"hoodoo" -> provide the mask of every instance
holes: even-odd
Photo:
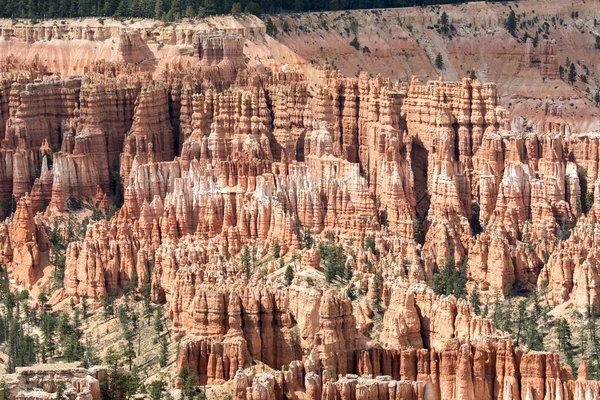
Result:
[[[58,13],[63,20],[22,19],[18,7],[6,8],[12,18],[0,21],[0,393],[3,398],[93,400],[125,398],[355,400],[600,399],[600,342],[596,335],[600,306],[600,215],[598,73],[594,68],[600,41],[595,4],[529,0],[512,3],[470,3],[453,5],[255,16],[264,3],[123,2],[114,11],[109,1],[100,12],[72,0],[73,10],[48,9],[46,18]],[[144,19],[152,8],[163,21]],[[38,0],[30,16],[36,16],[46,0]],[[128,18],[84,18],[89,13]]]

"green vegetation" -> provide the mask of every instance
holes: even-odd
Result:
[[[511,35],[516,36],[517,22],[517,17],[514,10],[511,9],[511,10],[508,17],[505,21],[504,25],[507,30]]]
[[[444,69],[444,61],[442,56],[441,53],[438,53],[435,60],[435,67],[438,69]]]
[[[50,358],[59,357],[67,361],[95,361],[92,350],[88,345],[81,342],[82,333],[81,328],[81,311],[71,306],[72,312],[65,310],[58,314],[49,312],[47,306],[48,297],[44,292],[40,293],[38,297],[39,309],[30,307],[28,302],[30,298],[29,292],[25,290],[20,292],[10,292],[9,287],[8,274],[5,268],[0,265],[0,344],[5,344],[5,350],[8,356],[7,371],[14,372],[16,367],[29,365],[36,362],[48,362]],[[31,335],[32,331],[38,331],[40,335]]]
[[[275,259],[279,259],[281,254],[281,246],[278,240],[276,240],[273,246],[272,252]]]
[[[416,219],[413,219],[413,237],[416,243],[421,244],[419,245],[424,245],[425,241],[425,234],[423,231],[422,223],[422,219],[418,218],[414,218]]]
[[[466,298],[466,285],[467,281],[466,268],[466,260],[458,270],[455,265],[454,248],[450,248],[450,254],[446,259],[444,267],[439,273],[435,274],[432,287],[435,293],[441,295],[453,295],[457,298]]]
[[[587,215],[591,209],[593,205],[594,201],[594,197],[593,193],[588,190],[587,175],[587,170],[580,166],[577,169],[577,175],[579,180],[580,190],[580,202],[582,213]]]
[[[248,246],[246,245],[243,250],[241,257],[241,261],[247,280],[248,278],[249,280],[253,273],[252,269],[250,251]]]
[[[571,63],[570,65],[568,77],[568,81],[570,84],[574,84],[577,80],[577,75],[576,68],[574,63]]]
[[[291,264],[288,264],[288,266],[286,268],[284,276],[286,282],[288,286],[291,284],[294,278],[294,274],[293,269]]]
[[[367,251],[372,250],[370,251],[374,254],[376,254],[377,250],[376,251],[375,238],[374,240],[373,236],[366,236],[364,242],[364,247],[365,251]]]
[[[266,17],[265,22],[266,33],[274,38],[276,38],[278,31],[277,27],[276,27],[271,19],[272,18],[267,18]]]
[[[469,301],[474,311],[477,315],[481,315],[481,303],[478,286],[477,288],[477,285],[472,291],[470,297],[469,296]]]
[[[314,239],[311,232],[310,228],[304,227],[303,229],[299,231],[298,236],[300,243],[300,248],[302,249],[306,248],[307,249],[311,249],[315,243]]]
[[[157,380],[152,382],[149,386],[149,390],[150,396],[152,400],[160,400],[164,391],[166,390],[167,385],[165,381],[161,380]]]
[[[336,279],[343,277],[345,272],[345,262],[346,258],[342,246],[331,242],[327,243],[321,242],[319,245],[319,253],[325,269],[325,278],[328,283]]]
[[[381,272],[377,272],[374,277],[374,298],[373,307],[374,311],[379,312],[381,312],[381,294],[383,282],[383,278]]]
[[[502,330],[512,334],[515,339],[515,344],[526,344],[530,350],[544,351],[544,339],[548,334],[550,330],[551,318],[549,314],[550,308],[547,301],[543,304],[540,300],[545,297],[545,292],[541,292],[534,291],[526,298],[522,299],[517,302],[512,299],[502,299],[496,298],[494,305],[492,317],[496,326]]]
[[[470,219],[469,218],[469,222],[472,232],[472,234],[475,236],[481,233],[482,232],[482,228],[479,220],[480,214],[480,207],[478,203],[474,201],[471,205],[471,209],[472,215]]]
[[[423,6],[438,4],[448,4],[462,3],[466,1],[446,0],[385,0],[381,1],[369,0],[331,0],[320,2],[312,2],[305,0],[266,0],[254,1],[244,0],[237,2],[230,0],[221,1],[209,0],[101,0],[97,2],[86,0],[63,0],[59,1],[45,0],[6,0],[0,8],[0,17],[41,19],[46,18],[72,18],[92,16],[102,19],[106,17],[127,18],[153,18],[171,21],[186,17],[191,18],[230,13],[236,15],[242,12],[259,16],[263,13],[276,13],[288,11],[316,11]]]

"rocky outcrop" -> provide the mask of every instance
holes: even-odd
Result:
[[[222,62],[231,64],[237,67],[244,65],[243,56],[243,37],[239,35],[222,33],[204,33],[196,32],[192,38],[192,44],[196,51],[202,65],[210,66],[211,65],[217,65]]]
[[[40,254],[40,247],[38,243],[39,236],[38,229],[34,220],[30,205],[28,203],[29,198],[23,197],[18,202],[12,221],[12,225],[9,232],[10,238],[10,245],[12,248],[12,274],[14,278],[18,283],[30,288],[39,278],[41,273]]]
[[[326,70],[319,85],[287,67],[276,73],[264,66],[245,67],[241,32],[201,33],[193,29],[150,32],[89,29],[42,30],[32,27],[4,33],[33,43],[65,35],[96,42],[118,37],[118,51],[126,61],[97,63],[84,77],[66,78],[4,72],[0,83],[0,200],[16,204],[14,215],[0,225],[1,254],[16,284],[32,287],[49,260],[46,233],[66,220],[92,218],[79,239],[68,242],[61,300],[69,296],[101,299],[137,282],[136,291],[150,285],[152,301],[164,303],[172,324],[172,340],[182,339],[177,369],[190,368],[200,385],[220,385],[232,380],[236,399],[280,399],[285,391],[293,398],[326,399],[574,398],[598,394],[598,384],[585,380],[585,363],[577,382],[554,354],[533,352],[517,347],[487,319],[476,315],[466,300],[435,295],[427,285],[444,266],[466,269],[468,290],[478,287],[482,296],[502,295],[518,282],[525,290],[549,288],[548,299],[554,306],[570,299],[580,311],[599,303],[595,225],[600,214],[597,134],[572,134],[558,107],[547,102],[544,119],[535,130],[518,119],[510,121],[499,100],[498,85],[471,80],[398,83],[364,73],[353,79]],[[200,62],[188,67],[176,62],[153,76],[141,74],[151,57],[142,49],[152,40],[195,47]],[[547,79],[555,76],[556,50],[550,41],[529,54],[528,68],[537,65]],[[252,362],[265,364],[277,373],[249,373]],[[289,264],[295,277],[284,275]]]
[[[354,374],[331,376],[325,370],[321,375],[311,371],[310,360],[304,366],[290,365],[290,373],[258,374],[253,378],[241,371],[237,372],[235,379],[235,399],[271,399],[280,387],[288,389],[289,395],[293,398],[326,399],[334,398],[379,399],[420,399],[424,398],[436,400],[456,398],[465,399],[499,399],[516,398],[539,400],[550,398],[568,398],[581,400],[598,395],[598,382],[586,380],[587,361],[582,359],[579,378],[574,381],[569,367],[562,367],[558,364],[556,355],[545,353],[529,353],[513,347],[508,341],[490,339],[473,342],[450,341],[440,352],[405,350],[379,359],[381,352],[363,352],[358,358],[359,365],[367,370],[360,375]],[[381,366],[372,363],[381,361],[383,369],[374,376],[365,372],[375,371]],[[304,384],[298,387],[296,374],[304,377]]]
[[[102,396],[101,389],[101,383],[107,379],[107,373],[105,367],[93,367],[89,369],[83,368],[76,363],[60,363],[56,364],[41,364],[18,368],[14,375],[8,375],[8,387],[11,399],[53,399],[59,383],[66,383],[65,396],[79,400],[100,400]]]

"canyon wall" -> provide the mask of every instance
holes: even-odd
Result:
[[[172,323],[171,340],[182,339],[177,369],[190,368],[200,385],[219,385],[232,381],[236,399],[280,399],[285,391],[295,398],[324,399],[586,399],[600,396],[598,382],[588,380],[584,359],[576,380],[556,354],[530,351],[514,342],[462,299],[436,295],[427,285],[446,266],[465,269],[468,293],[477,289],[484,298],[508,296],[511,287],[548,290],[548,303],[554,306],[570,301],[577,311],[600,311],[595,228],[600,214],[599,137],[595,132],[574,133],[560,108],[546,102],[541,119],[534,124],[513,116],[502,104],[498,85],[473,79],[399,82],[364,72],[353,78],[324,68],[317,85],[293,65],[281,68],[247,64],[244,39],[261,31],[226,29],[120,30],[109,25],[104,29],[3,27],[4,41],[25,46],[51,41],[107,41],[118,37],[119,60],[95,60],[75,75],[18,60],[5,61],[11,71],[0,72],[0,196],[2,257],[16,286],[30,289],[43,282],[56,235],[69,236],[64,221],[89,219],[84,234],[66,244],[63,285],[52,301],[86,298],[100,301],[135,283],[137,292],[149,285],[152,301],[164,304]],[[162,71],[147,69],[153,56],[143,48],[153,39],[191,48],[190,63],[184,67],[179,56],[165,57]],[[556,79],[555,43],[549,40],[519,59],[528,68],[538,68],[547,80]],[[332,279],[326,277],[332,258],[344,271]],[[253,374],[253,362],[281,371]],[[287,265],[293,270],[292,278],[284,277]]]

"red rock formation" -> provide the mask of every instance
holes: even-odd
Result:
[[[585,379],[585,363],[575,383],[556,355],[517,348],[486,319],[475,315],[466,300],[437,296],[425,285],[453,257],[457,268],[465,263],[469,289],[477,285],[485,297],[520,282],[526,289],[549,287],[548,299],[555,306],[571,298],[578,309],[600,304],[595,227],[600,214],[600,183],[592,184],[598,177],[598,135],[571,135],[558,110],[549,106],[537,132],[522,132],[522,122],[510,122],[499,103],[496,85],[475,81],[396,84],[380,77],[345,78],[325,70],[323,84],[312,87],[301,74],[287,71],[275,73],[263,67],[244,68],[242,37],[230,34],[203,34],[178,30],[155,32],[168,43],[194,44],[201,63],[187,69],[176,63],[152,81],[136,71],[144,56],[145,31],[45,30],[29,27],[6,33],[30,42],[69,34],[86,41],[99,40],[118,33],[120,54],[133,65],[100,63],[85,77],[62,80],[6,73],[0,81],[0,200],[18,200],[13,218],[0,225],[1,253],[17,284],[34,285],[46,259],[45,231],[76,201],[110,211],[122,188],[124,204],[110,220],[91,221],[83,238],[68,244],[63,295],[100,299],[137,280],[139,289],[150,283],[153,300],[166,303],[174,339],[183,338],[177,368],[189,366],[201,384],[219,385],[232,380],[236,399],[280,399],[286,391],[294,398],[325,399],[574,398],[598,394],[598,384]],[[348,283],[363,294],[353,302],[344,290],[322,282],[320,275],[331,257],[318,247],[320,243],[341,245],[344,274],[354,273]],[[550,41],[538,50],[542,75],[552,78],[556,55]],[[243,371],[254,360],[275,369],[290,364],[289,371],[251,375]],[[291,285],[283,285],[281,265],[292,263],[296,275]],[[283,264],[269,256],[276,242],[280,246]],[[371,304],[380,293],[382,322]],[[245,245],[253,252],[252,261],[240,260]],[[373,238],[375,249],[365,246],[367,236]]]
[[[19,199],[10,229],[10,244],[12,248],[12,274],[14,278],[18,283],[30,288],[37,280],[41,272],[40,263],[40,247],[38,244],[38,230],[34,221],[30,205],[28,203],[28,198],[24,197]]]

